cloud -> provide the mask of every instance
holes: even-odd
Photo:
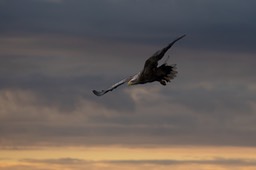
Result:
[[[76,1],[65,0],[61,1],[27,0],[21,1],[10,0],[0,2],[0,71],[0,95],[1,107],[0,120],[2,145],[101,145],[105,144],[132,145],[141,145],[145,144],[160,145],[188,144],[195,145],[247,145],[255,146],[255,95],[255,36],[250,36],[255,34],[254,10],[255,2],[251,0],[246,2],[234,1],[206,1],[198,0],[191,2],[183,1],[125,1],[84,1],[80,0]],[[183,33],[187,33],[187,37],[170,50],[167,55],[171,54],[170,63],[178,63],[178,77],[164,88],[157,83],[148,84],[143,86],[121,87],[101,98],[96,97],[91,93],[92,89],[103,89],[124,78],[141,70],[145,60],[157,50],[163,47],[174,38]]]
[[[169,60],[178,64],[178,77],[164,88],[157,83],[147,84],[142,86],[126,87],[121,87],[101,98],[96,97],[91,93],[91,89],[99,89],[107,87],[121,78],[130,71],[137,71],[132,66],[117,60],[116,62],[108,66],[118,64],[117,70],[108,70],[107,67],[98,69],[94,67],[86,68],[90,63],[94,63],[97,59],[86,61],[87,58],[75,57],[71,58],[61,57],[28,57],[14,56],[1,58],[3,65],[1,73],[1,99],[3,114],[1,120],[4,145],[49,145],[61,144],[66,145],[100,145],[104,144],[139,145],[161,145],[186,144],[201,145],[240,145],[253,146],[255,128],[254,121],[255,102],[254,77],[254,69],[251,64],[253,60],[251,54],[241,58],[241,54],[236,54],[232,60],[222,52],[215,58],[216,53],[210,53],[204,52],[198,55],[195,51],[189,56],[190,51],[180,52],[176,49],[172,51],[173,57]],[[31,143],[26,143],[26,141],[16,140],[22,137],[29,138]],[[85,61],[85,69],[82,65],[81,61]],[[211,57],[204,60],[205,54]],[[140,68],[137,62],[136,67]],[[14,124],[10,128],[9,124]]]
[[[44,99],[42,103],[41,95],[29,90],[12,90],[2,90],[0,95],[1,107],[1,136],[2,146],[45,146],[66,145],[70,146],[77,145],[107,145],[111,144],[132,145],[171,145],[175,144],[194,145],[243,145],[254,146],[254,131],[255,127],[252,120],[255,120],[255,116],[250,114],[246,116],[244,115],[220,114],[216,113],[210,114],[201,113],[196,110],[187,109],[181,106],[186,102],[175,103],[169,101],[168,97],[161,96],[149,99],[152,94],[140,93],[140,98],[134,101],[135,110],[124,109],[121,101],[121,106],[113,105],[111,108],[111,102],[100,102],[96,100],[90,100],[82,97],[74,98],[73,107],[65,106],[65,102],[59,103],[58,99]],[[237,122],[239,116],[244,118]],[[132,91],[141,89],[135,87]],[[156,102],[161,99],[160,103]],[[66,103],[70,105],[70,101]],[[145,104],[144,99],[147,99]]]
[[[30,159],[20,160],[23,162],[36,163],[57,164],[63,165],[84,164],[96,164],[100,163],[109,164],[128,164],[136,166],[137,165],[164,165],[168,166],[180,164],[197,164],[202,165],[206,164],[210,165],[214,165],[235,166],[256,166],[256,160],[252,159],[248,160],[249,159],[235,159],[219,158],[200,160],[174,160],[176,159],[171,160],[167,159],[168,160],[120,160],[100,161],[89,161],[81,159],[65,158],[61,158],[59,159],[52,159],[40,160]]]
[[[38,163],[54,164],[63,164],[61,165],[68,164],[66,165],[70,164],[68,165],[72,164],[70,165],[75,164],[83,164],[92,163],[95,161],[89,161],[81,159],[69,158],[62,158],[58,159],[49,159],[43,160],[33,159],[29,159],[19,160],[23,162]]]
[[[140,164],[159,165],[168,165],[187,164],[201,164],[199,165],[205,164],[214,165],[218,165],[235,166],[233,165],[240,166],[254,166],[256,165],[256,161],[255,160],[239,159],[234,159],[216,158],[218,159],[206,160],[133,160],[115,161],[109,161],[110,163],[125,164]]]
[[[60,3],[44,3],[44,1],[35,1],[27,0],[20,3],[18,2],[4,1],[1,10],[2,15],[1,24],[5,26],[1,29],[2,34],[38,34],[69,35],[88,38],[87,37],[103,39],[110,41],[139,43],[142,44],[159,44],[170,41],[170,38],[186,33],[191,37],[182,46],[193,48],[233,51],[254,51],[253,45],[256,39],[253,37],[255,25],[253,19],[255,12],[253,8],[255,1],[248,1],[246,4],[240,1],[206,1],[198,0],[193,2],[181,1],[162,1],[158,2],[148,1],[123,1],[119,2],[115,1],[64,1]]]

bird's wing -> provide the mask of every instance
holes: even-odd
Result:
[[[177,38],[165,47],[162,49],[154,53],[151,57],[147,59],[144,65],[144,67],[142,73],[144,75],[151,74],[152,70],[157,67],[158,63],[158,61],[162,59],[165,54],[176,42],[186,36],[184,35],[181,36]]]
[[[98,90],[93,90],[93,93],[97,96],[101,96],[109,92],[110,91],[111,91],[127,82],[130,81],[132,77],[130,77],[125,79],[124,79],[111,86],[111,87],[105,90],[97,91]]]

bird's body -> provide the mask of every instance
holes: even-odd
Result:
[[[93,93],[98,96],[101,96],[110,91],[111,91],[116,88],[125,83],[128,83],[128,85],[144,84],[156,81],[160,82],[162,85],[166,85],[167,82],[170,82],[171,79],[174,79],[174,76],[175,78],[177,73],[176,68],[176,64],[172,65],[167,65],[167,60],[165,63],[158,67],[158,61],[162,59],[165,54],[172,46],[175,43],[179,40],[183,38],[185,35],[184,35],[172,41],[169,45],[153,54],[150,58],[147,59],[144,65],[144,67],[142,71],[133,76],[127,77],[129,78],[124,79],[110,87],[109,89],[100,91],[93,90]]]

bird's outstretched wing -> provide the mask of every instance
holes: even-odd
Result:
[[[93,90],[93,93],[97,96],[101,96],[109,92],[110,91],[111,91],[120,86],[124,84],[125,83],[126,83],[131,80],[132,77],[131,77],[124,79],[111,86],[111,87],[105,90],[97,91],[98,90]]]
[[[148,75],[152,74],[152,70],[157,67],[158,63],[158,61],[162,59],[165,54],[175,43],[187,35],[183,35],[177,38],[165,47],[163,49],[159,50],[153,54],[150,58],[147,59],[144,65],[143,72],[142,70],[142,75]]]

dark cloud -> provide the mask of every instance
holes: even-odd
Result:
[[[255,120],[254,109],[252,104],[255,100],[254,90],[239,80],[243,77],[244,72],[237,76],[238,82],[234,84],[225,82],[225,75],[219,80],[221,83],[212,81],[207,77],[196,74],[197,79],[188,81],[186,71],[182,65],[179,69],[181,75],[169,86],[165,88],[161,88],[156,84],[152,84],[127,88],[122,87],[102,98],[98,98],[91,93],[92,88],[100,89],[109,83],[114,82],[119,77],[111,77],[110,81],[106,77],[100,76],[96,77],[87,75],[77,76],[56,76],[42,75],[46,72],[39,71],[41,74],[33,74],[34,67],[24,71],[30,74],[19,75],[19,72],[13,72],[11,77],[6,74],[2,74],[2,78],[1,88],[4,93],[3,101],[13,105],[6,108],[3,103],[2,109],[8,113],[1,117],[1,132],[3,141],[8,141],[2,145],[39,145],[43,141],[49,145],[54,145],[58,144],[67,145],[99,145],[108,144],[141,145],[145,144],[162,145],[182,144],[189,145],[224,145],[255,146],[254,132],[255,126],[253,120]],[[206,70],[203,74],[207,73],[214,77],[218,77],[215,72],[211,72],[211,70]],[[162,90],[158,91],[150,91],[150,89],[158,87]],[[139,93],[135,91],[145,88],[145,93]],[[133,92],[140,98],[138,99],[133,99]],[[22,60],[21,60],[15,64],[22,65]],[[59,124],[59,118],[63,119],[62,124]],[[48,119],[54,115],[57,117],[53,119]],[[18,109],[8,111],[12,107]],[[32,99],[26,99],[32,94]],[[81,100],[85,100],[85,102],[80,104]],[[99,80],[103,82],[104,85],[100,84]],[[24,91],[20,95],[18,91]],[[20,69],[17,66],[12,68]],[[182,107],[177,108],[176,104]],[[86,105],[84,108],[80,105]],[[205,80],[208,84],[204,84]]]
[[[115,1],[111,0],[103,1],[62,0],[58,1],[44,0],[2,0],[0,7],[0,97],[1,103],[0,123],[1,139],[3,145],[39,145],[44,142],[50,145],[56,145],[60,143],[64,145],[94,145],[98,144],[141,145],[145,144],[162,145],[182,144],[191,145],[224,145],[255,146],[255,97],[255,35],[255,2],[250,0],[245,3],[237,0],[233,1],[175,1],[162,0],[158,1],[130,0]],[[179,73],[177,78],[169,86],[163,87],[156,83],[143,86],[121,87],[103,97],[99,98],[92,94],[91,89],[103,89],[122,79],[139,71],[148,57],[157,50],[163,47],[174,38],[184,33],[188,36],[176,45],[167,53],[171,55],[170,63],[177,63]]]
[[[211,114],[214,113],[218,115],[215,116],[221,116],[218,114],[224,115],[230,116],[236,114],[251,114],[255,113],[250,103],[256,100],[254,91],[249,90],[246,86],[240,86],[235,84],[229,85],[231,84],[221,84],[211,89],[206,89],[198,87],[190,89],[186,89],[182,88],[176,90],[172,90],[169,95],[173,96],[171,100],[173,102],[177,102],[199,113]]]
[[[112,109],[122,111],[128,110],[130,111],[134,110],[134,103],[131,98],[120,89],[116,92],[115,96],[119,100],[112,100],[113,94],[105,97],[104,99],[99,99],[94,96],[92,92],[96,87],[101,88],[107,88],[105,87],[101,87],[96,84],[101,79],[104,83],[104,78],[86,76],[76,77],[60,78],[52,77],[48,77],[38,74],[28,76],[26,77],[2,78],[3,82],[1,85],[2,90],[8,89],[9,90],[29,90],[33,92],[40,97],[39,98],[38,102],[42,104],[47,106],[57,105],[61,110],[65,110],[65,112],[75,110],[76,104],[81,98],[86,99],[97,102],[106,107]]]
[[[183,44],[192,48],[205,48],[217,50],[233,50],[254,51],[255,38],[251,35],[254,35],[256,26],[254,22],[255,11],[253,7],[255,3],[253,0],[246,3],[239,1],[227,1],[223,2],[217,1],[205,1],[199,0],[191,2],[183,1],[167,1],[163,0],[158,2],[150,1],[87,1],[73,1],[65,0],[58,3],[49,3],[49,1],[39,1],[27,0],[22,2],[13,0],[11,1],[2,1],[1,16],[2,34],[11,34],[15,33],[30,34],[56,34],[99,38],[111,41],[130,41],[134,43],[141,43],[145,44],[156,43],[158,44],[170,41],[171,37],[186,33],[192,38]]]

